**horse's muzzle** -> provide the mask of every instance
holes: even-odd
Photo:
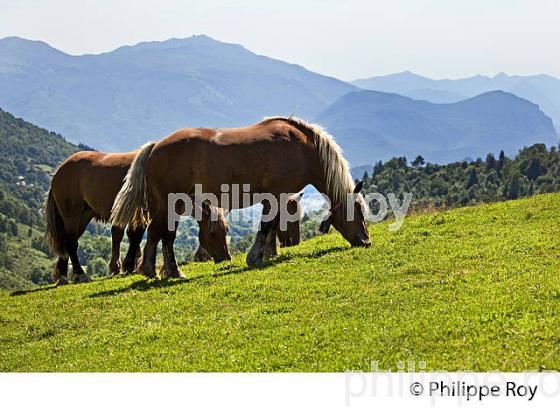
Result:
[[[371,247],[371,241],[369,240],[361,240],[356,243],[352,244],[353,247],[364,247],[368,248]]]

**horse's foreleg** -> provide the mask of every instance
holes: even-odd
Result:
[[[279,224],[279,215],[273,219],[275,220],[270,221],[271,226],[266,236],[265,244],[263,252],[263,256],[265,260],[278,255],[277,250],[277,240],[276,242],[278,228]]]
[[[69,261],[67,257],[59,257],[56,265],[51,275],[53,283],[55,283],[60,286],[61,285],[65,285],[69,283],[67,275],[68,271],[68,265]]]
[[[108,265],[109,269],[111,275],[116,275],[120,274],[121,270],[120,253],[120,247],[124,234],[124,229],[116,226],[111,226],[112,248],[111,260]]]
[[[72,264],[72,273],[71,280],[75,283],[83,283],[91,281],[90,277],[85,273],[79,261],[77,252],[78,246],[78,241],[75,239],[68,239],[66,243],[66,247]]]
[[[162,243],[163,263],[162,272],[161,276],[171,278],[185,278],[185,276],[179,268],[177,264],[176,259],[174,252],[174,242],[176,235],[177,223],[175,229],[171,231],[166,229],[162,235]]]
[[[279,244],[280,247],[283,248],[287,246],[287,237],[288,235],[286,231],[283,231],[278,228],[277,231],[277,237]]]
[[[248,266],[256,266],[263,263],[265,259],[271,256],[272,252],[272,246],[276,247],[276,231],[275,227],[277,227],[274,220],[266,222],[261,221],[259,230],[255,238],[255,242],[248,253],[246,260]],[[274,237],[273,246],[270,236]]]
[[[140,246],[145,229],[144,227],[140,228],[134,229],[129,228],[127,231],[127,234],[129,242],[129,247],[127,253],[123,262],[123,269],[124,273],[128,274],[134,272],[139,261],[141,254]]]
[[[138,273],[142,274],[148,278],[154,278],[157,276],[155,267],[156,261],[156,254],[158,242],[160,241],[161,237],[160,229],[153,219],[148,226],[147,235],[147,239],[141,259],[138,265]]]

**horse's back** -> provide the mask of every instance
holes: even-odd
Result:
[[[102,219],[108,218],[114,200],[121,186],[125,175],[134,159],[136,152],[117,154],[89,151],[80,151],[72,155],[59,166],[51,182],[51,187],[56,200],[69,212],[86,204]]]
[[[281,119],[268,119],[256,124],[244,127],[234,128],[186,128],[180,129],[163,138],[155,147],[153,151],[171,145],[183,144],[200,142],[220,146],[250,145],[262,142],[274,142],[287,141],[307,143],[308,139],[301,131],[288,122]]]
[[[253,192],[294,192],[303,188],[309,165],[309,141],[306,135],[287,121],[277,120],[266,120],[260,123],[241,128],[190,128],[178,130],[165,138],[155,145],[150,155],[147,166],[147,173],[150,185],[161,201],[166,200],[168,192],[190,192],[194,185],[201,184],[207,192],[219,193],[222,184],[249,184]]]

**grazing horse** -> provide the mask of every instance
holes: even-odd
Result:
[[[228,198],[228,204],[220,202],[219,207],[230,209],[236,204],[246,206],[263,201],[257,194],[266,193],[277,199],[283,194],[297,192],[310,184],[329,197],[331,204],[331,219],[334,226],[352,246],[371,246],[363,211],[364,201],[355,188],[348,166],[339,147],[331,136],[319,126],[307,123],[297,118],[267,118],[259,123],[244,128],[218,129],[190,128],[178,130],[160,141],[144,145],[129,171],[125,182],[114,203],[111,220],[114,225],[124,227],[131,223],[133,227],[150,217],[147,240],[138,270],[147,277],[155,277],[156,245],[162,240],[165,264],[178,270],[173,253],[173,243],[176,233],[168,225],[168,194],[173,193],[183,193],[191,195],[197,184],[205,194],[213,194],[221,201]],[[273,219],[265,221],[263,217],[254,243],[247,256],[248,266],[258,265],[276,252],[276,237],[279,215],[270,215],[271,207],[267,200],[263,213]],[[223,184],[243,186],[248,189],[242,198],[232,198],[233,189],[222,192]],[[352,195],[352,201],[347,200],[348,194]],[[251,204],[245,203],[248,196]]]
[[[67,284],[68,259],[72,260],[73,272],[72,279],[77,282],[85,282],[90,280],[80,265],[77,254],[78,240],[82,235],[91,220],[108,221],[114,200],[122,186],[125,177],[138,151],[125,153],[111,154],[89,151],[82,151],[72,155],[60,165],[52,179],[45,207],[45,213],[47,221],[47,240],[51,249],[59,258],[56,266],[52,273],[52,280],[61,284]],[[221,258],[224,247],[227,254],[227,245],[226,240],[227,226],[222,213],[218,211],[218,221],[211,224],[209,218],[205,218],[200,222],[199,241],[214,253],[217,248],[218,253],[213,255]],[[134,228],[128,227],[129,248],[122,266],[122,272],[130,273],[135,270],[136,261],[140,254],[140,245],[146,226],[139,225]],[[121,273],[120,252],[120,245],[124,235],[124,227],[112,226],[111,230],[112,242],[112,254],[108,269],[113,275]],[[218,242],[216,247],[211,241]],[[210,214],[208,208],[204,214]]]

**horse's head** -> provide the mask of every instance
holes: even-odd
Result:
[[[367,247],[371,246],[369,235],[365,222],[364,214],[365,204],[363,198],[358,194],[363,187],[363,180],[355,186],[354,193],[355,201],[347,206],[353,206],[353,217],[350,217],[350,213],[344,209],[342,202],[338,202],[331,207],[329,217],[321,223],[320,230],[323,233],[328,233],[331,223],[352,246],[362,246]]]
[[[232,260],[228,250],[227,239],[228,226],[222,209],[214,207],[210,207],[207,203],[202,203],[202,219],[198,221],[199,227],[199,238],[200,246],[202,247],[209,253],[216,263],[226,260]]]

